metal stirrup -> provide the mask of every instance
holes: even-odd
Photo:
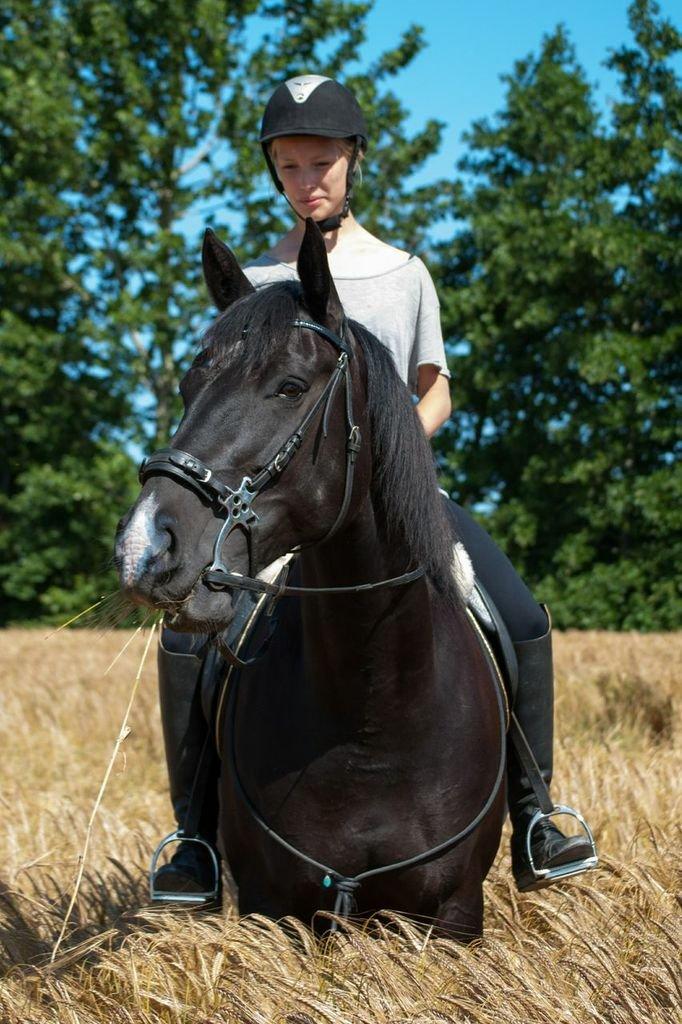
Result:
[[[591,829],[580,813],[565,805],[556,804],[551,811],[545,812],[538,810],[533,816],[528,826],[526,838],[526,850],[528,862],[535,879],[548,882],[578,874],[598,866],[598,858],[596,846]],[[567,815],[577,819],[591,847],[591,855],[574,861],[548,868],[536,868],[531,849],[533,831],[540,822],[549,820],[558,815]]]
[[[539,806],[529,823],[526,835],[526,849],[527,859],[535,881],[551,882],[558,879],[572,876],[594,868],[598,865],[598,855],[593,835],[586,821],[579,812],[567,806],[554,803],[531,748],[516,715],[512,712],[509,734],[511,743],[522,766]],[[531,849],[533,832],[540,822],[549,821],[554,817],[564,814],[575,818],[581,826],[591,848],[591,856],[549,868],[536,868]]]
[[[167,903],[197,903],[204,904],[213,902],[218,899],[220,890],[220,867],[216,853],[213,847],[209,842],[198,836],[187,836],[181,829],[167,835],[158,845],[152,857],[150,868],[150,896],[152,901],[161,901]],[[200,844],[210,852],[213,870],[214,884],[212,890],[193,892],[176,892],[157,889],[155,883],[158,861],[163,849],[174,842],[191,842]]]

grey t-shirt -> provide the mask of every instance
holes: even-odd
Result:
[[[387,271],[371,276],[333,278],[346,315],[367,327],[392,353],[397,371],[412,392],[416,392],[418,366],[426,364],[434,365],[449,378],[440,322],[440,307],[433,282],[426,267],[418,257],[410,256],[406,261]],[[280,281],[298,279],[295,268],[266,256],[262,256],[243,267],[245,274],[256,288]]]

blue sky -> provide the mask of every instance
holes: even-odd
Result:
[[[633,42],[627,21],[627,0],[573,0],[569,3],[555,0],[490,0],[476,3],[468,0],[377,0],[367,20],[368,38],[360,58],[362,66],[396,43],[402,30],[414,22],[423,26],[428,47],[390,83],[411,114],[408,127],[415,130],[431,116],[448,123],[441,152],[428,163],[419,177],[426,179],[451,174],[455,160],[462,154],[461,134],[475,119],[492,114],[502,106],[504,87],[499,75],[511,70],[515,60],[539,49],[541,38],[562,22],[566,27],[589,81],[597,86],[597,96],[604,107],[616,93],[615,76],[601,65],[609,49]],[[680,27],[680,6],[668,0],[661,0],[661,12]]]

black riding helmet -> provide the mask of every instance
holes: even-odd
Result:
[[[279,179],[267,146],[275,138],[292,135],[310,135],[331,138],[354,138],[354,149],[348,166],[346,196],[341,213],[317,223],[322,231],[335,230],[348,214],[358,153],[367,148],[367,130],[364,115],[353,94],[340,83],[320,75],[303,75],[284,82],[275,90],[266,107],[263,117],[260,140],[268,167],[276,187],[284,195],[284,189]]]

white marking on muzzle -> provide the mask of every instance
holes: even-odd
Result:
[[[149,494],[138,506],[119,539],[117,553],[120,569],[121,582],[125,587],[133,586],[143,573],[148,563],[158,552],[163,542],[163,534],[156,528],[155,519],[159,504],[155,494]]]

